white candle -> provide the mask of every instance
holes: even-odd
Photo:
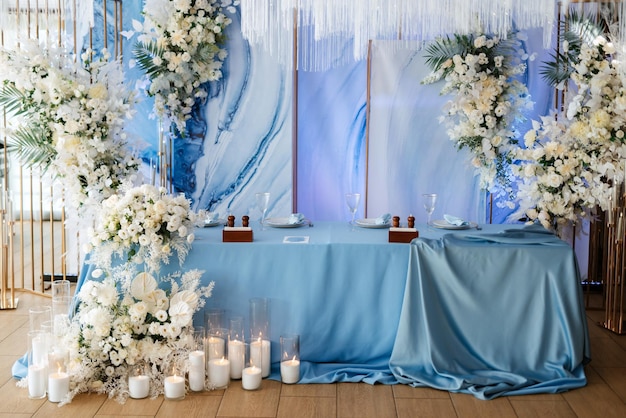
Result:
[[[47,353],[46,340],[44,336],[39,335],[32,338],[32,361],[37,364],[45,364],[47,360]]]
[[[189,383],[191,391],[203,391],[205,387],[205,355],[203,351],[197,350],[189,353]]]
[[[226,359],[222,358],[220,359],[211,359],[209,362],[209,378],[212,384],[217,388],[222,388],[227,386],[230,378],[230,362]]]
[[[129,376],[129,397],[136,399],[141,399],[145,398],[149,395],[150,381],[148,376],[144,375],[139,375],[135,376]]]
[[[209,360],[216,359],[220,359],[224,357],[225,344],[225,340],[223,338],[215,337],[209,337],[208,342]]]
[[[251,363],[256,366],[260,367],[262,370],[262,377],[267,377],[270,375],[271,363],[270,352],[271,354],[271,345],[269,340],[260,340],[255,341],[250,344],[250,355]]]
[[[261,384],[262,374],[261,368],[254,366],[243,369],[242,376],[242,386],[244,390],[255,390],[259,388]]]
[[[165,378],[164,383],[164,394],[166,398],[171,399],[182,399],[185,395],[185,380],[182,376],[173,375]]]
[[[46,370],[45,366],[41,365],[29,365],[28,368],[28,385],[29,397],[32,399],[39,399],[45,397],[46,393],[46,383],[45,379],[46,375]]]
[[[57,372],[55,373],[51,373],[48,378],[48,400],[51,402],[60,402],[69,392],[69,375],[64,372]]]
[[[290,360],[282,361],[280,366],[281,374],[281,378],[283,383],[290,384],[297,383],[300,378],[300,361],[295,359]]]
[[[236,340],[230,340],[228,346],[228,355],[230,363],[230,377],[233,379],[239,379],[241,378],[245,360],[245,345],[242,341]]]

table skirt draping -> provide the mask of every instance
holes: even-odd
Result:
[[[359,382],[391,384],[402,383],[469,392],[483,398],[507,394],[546,392],[569,389],[584,384],[583,362],[588,342],[576,261],[572,252],[567,252],[567,245],[548,235],[555,245],[517,245],[455,239],[455,235],[468,235],[470,230],[451,234],[422,226],[420,236],[412,245],[387,243],[387,229],[358,229],[352,232],[344,223],[322,222],[311,228],[255,230],[253,243],[222,243],[220,228],[201,228],[184,265],[185,269],[197,268],[205,271],[203,282],[215,281],[215,289],[205,308],[224,308],[227,314],[248,317],[250,298],[265,297],[270,299],[271,379],[279,380],[280,334],[300,334],[301,383]],[[282,239],[287,235],[309,236],[309,244],[285,244]],[[85,264],[77,288],[91,278],[92,265]],[[18,361],[13,368],[14,377],[26,375],[24,365]],[[500,235],[505,226],[487,226],[484,232]],[[181,269],[176,262],[163,267],[162,275]],[[203,311],[198,311],[194,318],[194,325],[203,325]]]
[[[572,248],[553,236],[538,232],[516,230],[493,234],[476,234],[460,237],[451,234],[439,239],[418,239],[412,243],[407,283],[398,332],[390,362],[392,371],[399,382],[416,386],[426,386],[449,391],[470,393],[481,399],[488,399],[503,395],[553,393],[584,386],[586,382],[583,366],[590,358],[588,338],[577,262]]]

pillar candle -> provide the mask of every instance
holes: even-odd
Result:
[[[182,376],[173,375],[165,378],[164,383],[164,394],[166,398],[171,399],[182,399],[185,395],[185,380]]]
[[[209,362],[209,378],[212,384],[217,388],[222,388],[227,386],[230,378],[230,362],[226,359],[222,358],[220,359],[211,359]]]
[[[243,389],[248,390],[255,390],[259,388],[261,384],[262,374],[261,368],[254,366],[243,369],[242,376],[242,385]]]
[[[50,374],[48,378],[48,400],[51,402],[60,402],[69,392],[69,375],[64,372],[56,372]]]
[[[189,383],[191,391],[203,391],[205,387],[205,355],[203,351],[196,350],[189,353]]]
[[[29,398],[34,399],[40,399],[46,396],[46,383],[45,379],[46,375],[46,367],[42,365],[28,365],[28,386]]]
[[[251,363],[256,366],[260,367],[262,370],[262,377],[267,377],[270,375],[271,363],[271,356],[270,358],[271,348],[270,350],[271,345],[269,340],[263,340],[259,339],[250,343],[250,355]]]
[[[280,366],[281,374],[281,378],[283,383],[290,384],[296,383],[299,381],[300,367],[300,361],[295,359],[290,360],[282,361]]]
[[[220,359],[224,357],[225,342],[224,338],[214,337],[213,336],[208,338],[208,344],[209,360],[216,359]]]
[[[141,399],[145,398],[149,395],[150,381],[148,376],[144,375],[139,375],[135,376],[129,376],[129,397],[136,399]]]
[[[230,363],[230,377],[233,379],[239,379],[241,378],[245,360],[245,345],[242,341],[236,340],[230,340],[228,346],[228,355]]]

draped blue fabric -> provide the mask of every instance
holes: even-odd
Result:
[[[421,237],[410,244],[388,243],[387,229],[351,229],[346,223],[320,222],[311,228],[254,230],[254,243],[222,243],[222,228],[207,228],[196,231],[196,240],[183,268],[204,270],[203,282],[215,281],[215,289],[205,308],[220,307],[230,315],[248,316],[250,297],[270,298],[270,334],[273,368],[270,378],[279,380],[279,339],[281,334],[300,334],[301,383],[359,382],[391,384],[404,383],[472,393],[481,398],[510,394],[559,391],[585,385],[582,362],[588,354],[588,340],[575,257],[570,247],[550,234],[530,232],[501,225],[486,225],[483,231],[459,231],[453,234],[419,225]],[[309,244],[283,243],[284,236],[309,236]],[[77,287],[89,279],[93,266],[86,265]],[[174,261],[163,269],[163,274],[181,269]],[[15,377],[26,373],[19,360],[13,370]],[[200,310],[193,319],[196,326],[203,323],[203,314]]]
[[[579,272],[573,250],[560,240],[542,230],[526,229],[522,230],[507,230],[492,234],[447,235],[438,239],[417,239],[412,244],[407,282],[399,328],[389,366],[399,382],[416,386],[427,386],[450,391],[470,393],[481,399],[488,399],[503,395],[557,392],[586,385],[583,365],[590,358],[587,329],[582,300]]]

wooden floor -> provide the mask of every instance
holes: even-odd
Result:
[[[20,292],[18,309],[0,311],[0,417],[150,417],[178,417],[182,418],[205,417],[377,417],[583,417],[626,417],[626,336],[618,336],[596,325],[602,319],[603,311],[588,311],[593,361],[586,368],[588,383],[587,387],[560,394],[508,397],[487,401],[478,400],[470,395],[456,394],[423,388],[413,388],[403,385],[386,386],[361,383],[348,383],[317,385],[284,385],[275,381],[264,380],[261,389],[253,392],[243,391],[239,382],[232,382],[228,389],[187,395],[183,401],[164,401],[162,397],[154,400],[129,400],[124,406],[99,395],[79,395],[71,404],[61,407],[43,400],[28,400],[26,389],[18,388],[11,374],[11,366],[25,351],[28,322],[28,307],[45,301],[44,297]]]

